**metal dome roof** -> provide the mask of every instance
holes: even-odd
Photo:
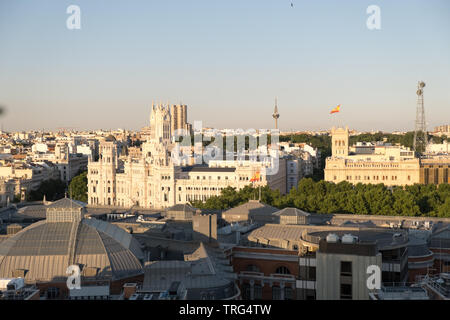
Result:
[[[143,255],[138,243],[132,236],[120,228],[108,223],[94,219],[82,219],[81,221],[65,222],[49,222],[45,220],[34,223],[0,244],[0,277],[11,277],[18,270],[25,270],[25,281],[30,282],[64,281],[67,277],[66,270],[69,265],[75,264],[80,265],[82,272],[89,269],[91,277],[97,279],[116,280],[143,273],[141,262]]]

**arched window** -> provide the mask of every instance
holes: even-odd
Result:
[[[284,266],[281,266],[277,268],[275,272],[277,274],[290,274],[290,272],[288,268]]]

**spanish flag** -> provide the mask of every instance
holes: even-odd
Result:
[[[259,181],[260,179],[260,173],[258,170],[254,175],[250,181],[252,182]]]
[[[342,105],[338,105],[337,107],[331,110],[330,114],[336,113],[340,112],[340,106]]]

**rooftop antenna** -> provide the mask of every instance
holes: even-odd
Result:
[[[427,135],[425,118],[424,103],[423,88],[425,87],[425,83],[422,81],[418,81],[418,87],[416,92],[417,96],[417,101],[416,116],[414,138],[413,147],[414,151],[418,154],[423,152],[426,150],[427,142]]]

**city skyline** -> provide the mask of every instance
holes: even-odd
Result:
[[[279,317],[291,303],[298,312],[301,301],[334,301],[347,300],[384,301],[450,300],[450,40],[450,2],[446,0],[320,0],[245,0],[133,0],[0,0],[0,303],[23,301],[101,301],[121,305],[121,311],[135,311],[135,304],[125,307],[125,301],[147,303],[146,313],[162,311],[165,317]]]
[[[278,99],[280,130],[327,130],[333,126],[346,125],[360,131],[414,131],[417,81],[426,81],[425,108],[428,131],[450,120],[449,58],[450,3],[435,0],[432,6],[420,1],[376,1],[381,9],[381,30],[369,30],[366,26],[368,1],[335,3],[328,1],[317,3],[296,2],[293,8],[289,2],[253,1],[227,3],[219,1],[175,2],[137,1],[133,7],[120,2],[111,3],[80,1],[76,3],[81,9],[81,30],[66,29],[67,9],[72,1],[26,3],[4,0],[0,5],[0,39],[5,45],[0,54],[0,102],[7,110],[0,121],[6,131],[53,129],[69,126],[78,129],[122,128],[136,130],[145,126],[150,112],[151,100],[187,104],[189,111],[189,123],[200,119],[205,127],[226,128],[273,128],[274,98]],[[335,116],[328,112],[338,104],[342,105],[341,112]]]

